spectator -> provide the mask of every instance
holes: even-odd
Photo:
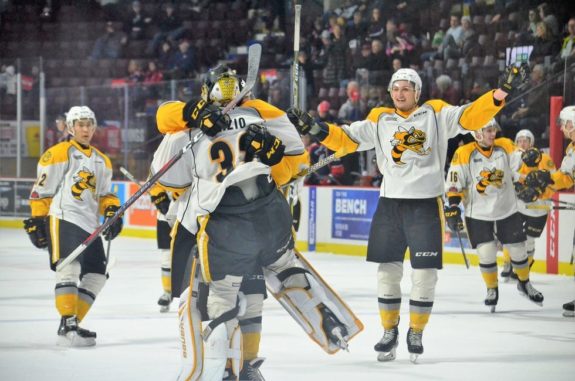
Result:
[[[463,29],[460,24],[459,17],[453,14],[450,18],[450,27],[447,31],[444,37],[443,41],[441,45],[438,49],[439,56],[446,60],[449,58],[457,58],[464,39]]]
[[[403,65],[402,60],[398,58],[394,58],[392,62],[392,71],[394,72],[398,70],[403,67]]]
[[[567,25],[567,29],[568,35],[563,39],[562,46],[560,54],[561,59],[575,59],[575,17],[571,17],[568,21]]]
[[[533,46],[533,50],[530,56],[530,61],[543,64],[545,57],[550,56],[555,56],[559,53],[560,49],[560,45],[559,40],[555,39],[551,34],[547,25],[545,22],[538,22],[537,27],[536,37]]]
[[[163,74],[159,69],[156,62],[152,60],[148,62],[148,68],[144,78],[144,83],[149,84],[153,84],[164,81],[163,80]]]
[[[178,43],[178,49],[174,55],[173,66],[169,69],[173,70],[175,79],[179,79],[189,77],[195,69],[195,57],[188,40],[184,39]]]
[[[364,115],[363,116],[360,100],[359,85],[357,81],[348,82],[346,90],[347,98],[346,102],[341,106],[338,112],[338,118],[344,121],[344,123],[348,123],[362,119]]]
[[[327,30],[322,33],[322,42],[324,46],[321,57],[321,60],[324,65],[323,76],[324,84],[328,87],[339,87],[341,81],[348,78],[347,67],[347,54],[348,46],[343,37],[341,27],[338,25],[334,25],[333,30],[333,38]]]
[[[414,46],[409,39],[404,36],[399,36],[398,32],[397,25],[394,20],[389,19],[386,24],[386,46],[385,53],[389,59],[388,63],[395,58],[400,58],[408,63],[408,56],[414,48]],[[389,64],[384,67],[389,69]]]
[[[457,90],[453,86],[453,82],[450,76],[444,74],[437,77],[435,81],[435,85],[432,90],[431,95],[431,99],[441,99],[452,105],[459,105],[460,101],[460,97]]]
[[[389,76],[389,72],[391,67],[390,60],[384,49],[382,41],[378,39],[374,39],[371,44],[372,54],[369,63],[369,84],[374,86],[383,87],[388,82]]]
[[[355,40],[359,43],[364,40],[367,36],[367,31],[368,25],[365,21],[363,17],[363,12],[357,10],[353,15],[353,19],[349,24],[346,30],[346,36],[348,40]]]
[[[527,29],[527,40],[531,40],[535,38],[536,36],[537,23],[541,21],[538,11],[535,9],[530,9],[528,15],[528,19],[529,21]]]
[[[168,41],[164,41],[161,46],[161,48],[158,57],[158,63],[160,68],[167,74],[169,73],[174,66],[174,60],[175,52],[172,43]]]
[[[105,34],[101,36],[96,40],[90,56],[93,60],[104,59],[117,59],[121,57],[123,48],[127,42],[126,34],[115,30],[114,23],[112,22],[107,22]]]
[[[305,49],[299,51],[298,56],[298,61],[300,69],[304,74],[306,81],[306,99],[310,98],[316,94],[315,81],[313,72],[317,69],[321,69],[322,66],[317,64],[313,62],[308,58],[308,54]]]
[[[145,75],[142,69],[142,65],[141,64],[138,60],[132,59],[131,59],[128,64],[128,69],[127,67],[128,75],[127,79],[128,83],[134,84],[139,83],[144,81]]]
[[[158,48],[165,39],[172,41],[178,40],[186,32],[186,28],[182,26],[182,22],[175,10],[173,3],[167,3],[163,8],[164,12],[159,18],[157,24],[159,32],[155,34],[152,40],[149,44],[147,50],[147,55],[156,55]]]
[[[551,35],[555,37],[559,36],[559,24],[556,16],[552,14],[548,4],[546,3],[541,3],[537,8],[539,12],[539,15],[541,19],[547,26]]]
[[[148,15],[144,15],[140,1],[133,1],[130,9],[124,18],[124,32],[132,39],[137,40],[142,40],[145,36],[145,30],[146,26],[150,24],[152,20]]]
[[[381,12],[379,8],[375,7],[372,10],[371,16],[367,31],[369,38],[384,38],[385,30],[385,23],[381,16]]]
[[[371,45],[369,42],[364,42],[361,46],[359,53],[355,55],[352,59],[352,66],[354,73],[359,69],[369,69],[372,54]]]
[[[427,61],[435,58],[440,50],[448,28],[448,23],[447,19],[440,19],[440,25],[438,29],[434,34],[431,41],[431,51],[427,51],[421,54],[420,59],[422,61]]]

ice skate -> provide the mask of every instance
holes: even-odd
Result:
[[[493,313],[495,312],[496,306],[498,302],[498,287],[494,287],[496,288],[488,288],[487,290],[487,294],[485,299],[484,302],[486,306],[490,307],[490,312]]]
[[[542,307],[544,298],[541,292],[540,292],[534,288],[529,280],[525,281],[518,281],[517,288],[521,294],[525,296],[530,300],[536,304]]]
[[[240,374],[239,381],[265,381],[259,369],[265,359],[260,357],[258,357],[249,361],[244,361]]]
[[[172,298],[170,293],[164,292],[158,301],[158,305],[160,306],[160,312],[164,313],[169,311]]]
[[[320,309],[323,321],[322,322],[322,326],[323,330],[326,335],[328,340],[332,343],[340,347],[341,349],[348,350],[348,344],[345,338],[348,334],[347,328],[339,320],[326,306]]]
[[[422,336],[423,331],[414,329],[410,327],[407,334],[407,342],[408,350],[410,354],[410,361],[415,364],[419,356],[423,353]]]
[[[575,317],[575,305],[574,307],[575,300],[572,301],[564,304],[563,305],[563,316],[566,317]]]
[[[381,340],[374,346],[374,351],[379,352],[377,359],[381,362],[391,361],[395,360],[396,356],[396,349],[398,345],[398,330],[397,326],[396,326],[389,330],[385,329],[384,334]]]
[[[511,262],[504,262],[502,271],[501,271],[500,275],[505,282],[508,282],[510,279],[511,273],[513,272]]]
[[[58,330],[58,338],[57,345],[62,346],[81,347],[94,346],[96,343],[96,333],[85,329],[79,328],[77,318],[76,316],[63,316]]]

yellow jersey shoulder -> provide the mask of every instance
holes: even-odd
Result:
[[[502,137],[500,138],[495,139],[494,144],[494,145],[498,146],[502,148],[509,154],[515,151],[516,147],[513,141],[508,138]]]
[[[39,161],[40,165],[44,166],[67,162],[68,160],[68,151],[72,145],[69,141],[65,141],[57,144],[49,148],[41,157]]]
[[[96,153],[97,154],[103,158],[105,162],[106,168],[111,169],[112,169],[112,163],[108,156],[98,149],[92,146],[92,147]]]
[[[455,152],[453,157],[451,163],[455,165],[461,165],[468,164],[470,160],[471,154],[475,151],[476,147],[476,142],[471,142],[459,147]]]
[[[379,119],[382,114],[392,114],[396,111],[395,110],[394,108],[384,107],[376,107],[371,110],[367,117],[367,119],[374,123],[377,123]]]
[[[429,105],[436,113],[440,111],[441,111],[441,109],[447,106],[449,106],[449,103],[439,99],[433,99],[425,102],[424,105]]]
[[[251,99],[242,103],[240,107],[246,107],[255,109],[260,115],[264,120],[268,120],[277,118],[285,114],[282,110],[262,100],[258,99]]]

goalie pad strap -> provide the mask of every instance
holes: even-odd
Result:
[[[240,309],[239,304],[235,304],[237,305],[232,309],[227,311],[218,317],[213,319],[210,323],[208,323],[206,327],[202,332],[202,336],[206,341],[210,335],[217,326],[230,320],[237,316]]]
[[[296,267],[291,267],[277,274],[276,276],[280,282],[284,283],[285,280],[290,277],[294,275],[301,274],[312,274],[307,270],[302,268]]]

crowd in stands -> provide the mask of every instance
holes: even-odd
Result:
[[[505,109],[499,119],[504,131],[512,137],[518,129],[529,128],[540,142],[547,138],[548,96],[563,93],[563,87],[573,89],[575,85],[565,86],[560,74],[575,61],[575,13],[572,6],[562,1],[524,0],[342,0],[337,9],[321,10],[321,2],[306,2],[301,29],[300,53],[297,57],[305,83],[307,106],[323,119],[334,118],[344,123],[364,118],[372,107],[391,104],[387,94],[387,85],[392,73],[400,67],[411,67],[419,72],[423,80],[421,101],[437,97],[456,105],[468,102],[495,85],[509,55],[508,48],[517,47],[533,47],[530,55],[532,91]],[[115,78],[134,85],[153,85],[168,80],[199,79],[208,68],[224,60],[241,73],[245,72],[245,58],[234,53],[236,48],[258,40],[263,46],[261,69],[279,69],[273,79],[264,80],[258,88],[258,96],[284,109],[289,107],[290,67],[293,60],[293,22],[290,1],[236,0],[176,0],[169,2],[114,0],[57,1],[4,1],[0,16],[0,55],[10,58],[31,56],[30,49],[37,47],[35,54],[45,58],[48,87],[102,85]],[[1,59],[0,94],[12,94],[13,62]],[[150,103],[157,104],[165,95],[146,87],[137,94],[136,107],[146,111]],[[364,157],[346,164],[346,173],[365,173],[371,159]],[[14,30],[28,33],[32,42],[14,47]],[[342,183],[357,182],[360,176],[348,176],[343,180],[332,174],[331,182]],[[63,78],[62,64],[70,66],[71,78]],[[53,45],[59,38],[72,46],[71,50],[64,51],[64,43]],[[35,25],[40,34],[30,32],[30,23]]]

